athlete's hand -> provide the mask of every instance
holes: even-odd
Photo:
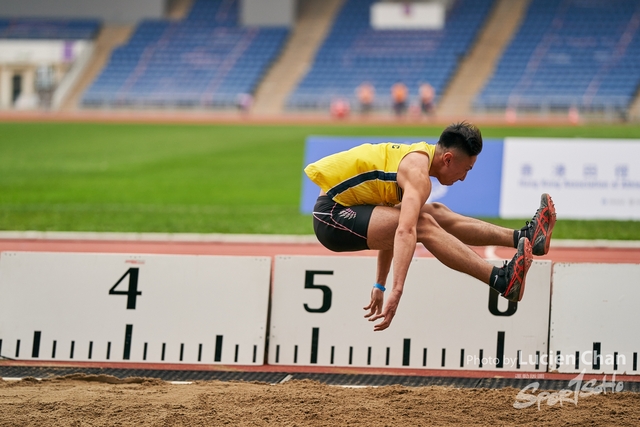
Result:
[[[374,331],[381,331],[389,327],[396,313],[401,294],[401,292],[393,292],[393,289],[381,313],[369,318],[369,321],[375,321],[379,319],[383,318],[384,320],[376,325],[374,325]]]
[[[384,300],[384,293],[379,289],[373,287],[371,291],[371,297],[370,304],[363,309],[366,310],[371,310],[363,317],[368,318],[374,315],[379,315],[382,311]]]

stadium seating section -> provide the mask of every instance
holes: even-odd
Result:
[[[114,51],[108,65],[84,95],[82,102],[84,106],[121,106],[228,107],[236,104],[239,94],[252,93],[270,64],[281,50],[288,34],[288,28],[243,28],[238,25],[238,0],[196,0],[187,18],[181,21],[151,20],[141,22],[129,42]]]
[[[506,109],[553,110],[574,107],[584,111],[626,111],[637,94],[640,82],[640,0],[531,0],[522,23],[497,64],[493,74],[472,104],[477,111]],[[281,52],[289,33],[287,28],[241,27],[238,22],[240,0],[196,0],[185,20],[146,20],[139,23],[128,43],[114,50],[106,67],[83,95],[82,105],[91,107],[110,106],[173,107],[235,107],[241,94],[253,94],[270,65]],[[334,100],[341,99],[357,105],[356,88],[364,82],[372,83],[376,93],[374,108],[387,110],[391,103],[390,91],[393,83],[402,82],[408,87],[410,101],[417,99],[419,86],[426,81],[435,88],[437,101],[455,74],[461,58],[468,53],[496,0],[452,0],[443,30],[373,30],[370,24],[370,9],[375,0],[344,0],[344,5],[337,15],[308,72],[287,99],[288,109],[328,109]],[[101,26],[101,21],[89,19],[0,19],[0,39],[53,39],[74,40],[95,38]]]
[[[640,2],[636,0],[532,0],[523,23],[498,64],[495,73],[475,100],[475,107],[481,109],[503,109],[509,107],[517,109],[566,109],[572,107],[589,111],[623,111],[627,109],[640,83]]]
[[[376,93],[374,108],[386,108],[391,104],[390,91],[393,84],[401,80],[407,87],[411,98],[416,97],[420,83],[428,82],[436,89],[436,97],[441,94],[458,66],[459,60],[468,51],[493,4],[493,0],[456,0],[448,11],[444,30],[373,30],[370,25],[370,7],[376,0],[345,0],[345,3],[324,43],[319,50],[312,68],[287,101],[288,108],[327,108],[335,98],[348,99],[352,104],[356,102],[355,89],[366,80],[373,85]]]
[[[26,18],[16,19],[4,19],[0,18],[0,39],[43,39],[74,40],[93,39],[96,35],[101,25],[100,20],[88,19],[75,19],[71,20],[57,19],[30,19]]]

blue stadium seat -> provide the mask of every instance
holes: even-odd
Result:
[[[419,85],[427,81],[436,89],[436,96],[441,95],[456,69],[459,58],[467,52],[492,5],[494,0],[456,0],[448,12],[444,30],[374,30],[370,25],[370,9],[375,0],[346,0],[334,23],[328,36],[319,50],[311,69],[286,102],[288,107],[297,109],[312,108],[327,108],[334,98],[343,98],[356,103],[355,91],[360,84],[367,81],[374,86],[376,93],[375,108],[389,107],[391,85],[401,80],[408,88],[411,96],[417,96]]]
[[[238,26],[238,0],[196,0],[187,18],[183,21],[149,20],[141,22],[127,44],[113,51],[109,62],[100,75],[83,96],[82,104],[86,106],[100,106],[109,105],[230,107],[235,105],[237,96],[242,93],[253,93],[258,83],[284,44],[289,33],[288,28],[244,28]],[[103,89],[108,86],[110,91]]]
[[[522,108],[539,109],[543,108],[560,109],[574,107],[590,111],[623,111],[627,109],[640,83],[640,0],[568,0],[561,2],[554,0],[532,0],[522,25],[500,60],[494,74],[474,102],[474,107],[485,109]]]

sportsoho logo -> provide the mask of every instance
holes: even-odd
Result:
[[[522,389],[516,397],[513,407],[517,409],[522,409],[530,407],[536,404],[539,411],[543,402],[550,406],[554,406],[559,403],[561,406],[565,403],[572,403],[577,407],[579,399],[608,392],[615,393],[623,391],[624,387],[624,382],[616,382],[615,372],[612,377],[612,381],[607,381],[607,376],[604,375],[601,383],[594,379],[590,380],[583,384],[585,369],[580,374],[571,380],[568,385],[568,388],[553,392],[545,391],[537,393],[541,384],[538,382],[531,383]]]

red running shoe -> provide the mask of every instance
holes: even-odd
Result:
[[[526,237],[521,237],[518,243],[517,251],[512,260],[508,264],[505,260],[505,264],[502,268],[504,272],[507,283],[507,287],[502,296],[511,301],[517,302],[521,300],[524,292],[526,276],[533,260],[532,255],[532,246],[530,242]]]
[[[543,193],[541,197],[540,207],[536,212],[531,221],[526,223],[525,227],[521,228],[521,235],[527,235],[531,242],[533,255],[541,256],[548,253],[550,245],[551,237],[556,220],[556,213],[553,201],[549,194]]]

